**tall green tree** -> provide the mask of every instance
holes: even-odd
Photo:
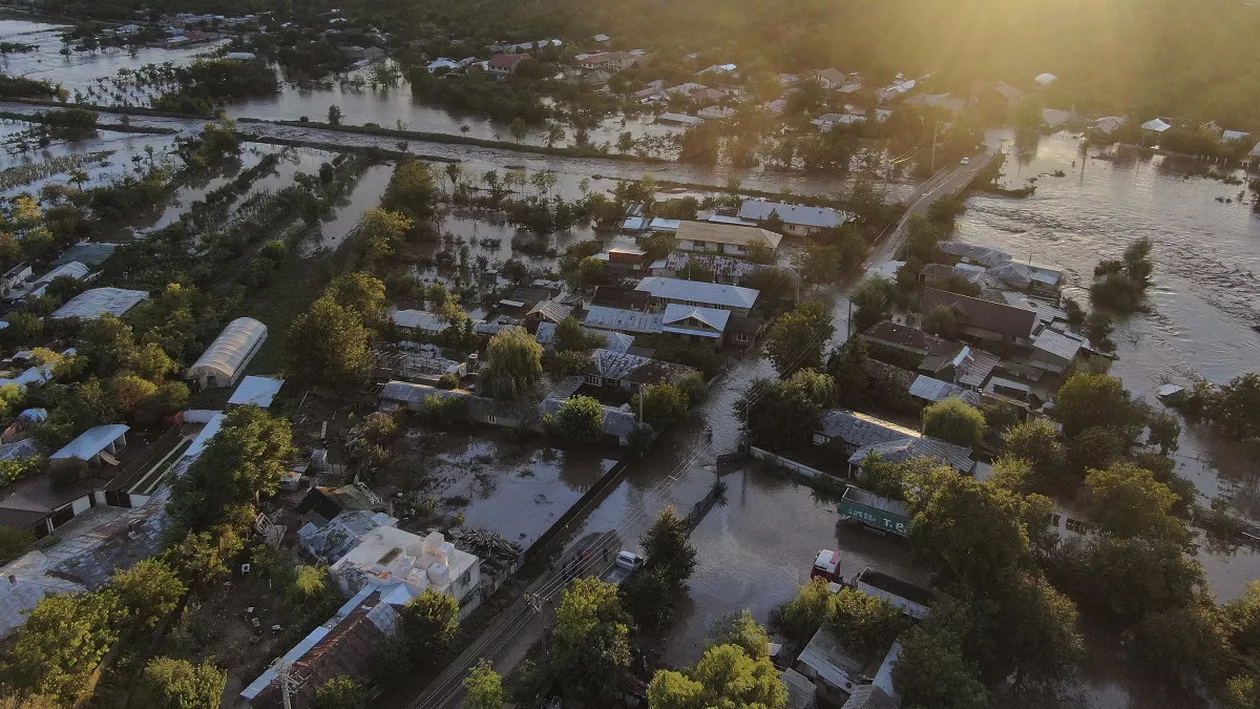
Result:
[[[502,679],[493,668],[488,660],[483,660],[471,669],[464,681],[466,692],[462,705],[462,709],[502,709],[506,696],[502,684]]]
[[[439,188],[433,175],[427,164],[418,160],[407,160],[397,165],[381,200],[381,207],[389,211],[398,213],[414,221],[415,225],[423,224],[432,219],[436,212],[439,194]]]
[[[1176,543],[1187,544],[1190,540],[1190,533],[1184,523],[1170,514],[1180,499],[1168,486],[1158,482],[1150,471],[1128,463],[1117,463],[1105,470],[1091,470],[1085,480],[1085,487],[1081,496],[1082,510],[1090,521],[1108,534],[1123,538],[1142,537],[1167,540]]]
[[[598,703],[614,698],[622,673],[630,666],[629,617],[621,607],[618,587],[590,577],[577,579],[564,592],[557,612],[552,655],[555,667],[567,694],[577,699]]]
[[[156,709],[216,709],[220,704],[227,680],[227,673],[208,663],[195,665],[187,661],[168,657],[155,657],[148,662],[140,676],[133,700],[136,706],[152,707]]]
[[[415,660],[425,662],[444,657],[453,645],[459,630],[458,622],[459,604],[451,595],[429,588],[408,602],[403,608],[400,625],[410,653]]]
[[[309,310],[295,318],[289,330],[286,344],[289,372],[293,377],[328,386],[341,391],[353,390],[365,384],[371,372],[372,358],[370,347],[370,332],[365,325],[361,314],[338,303],[332,297],[324,296],[315,301]]]
[[[554,416],[553,425],[568,440],[579,443],[593,443],[599,441],[603,435],[604,407],[598,400],[588,396],[574,396],[564,402]]]
[[[982,442],[987,428],[984,415],[981,411],[957,397],[952,397],[936,402],[924,408],[921,415],[925,434],[958,445],[976,448]]]
[[[368,696],[364,688],[352,678],[346,675],[341,675],[329,679],[316,689],[314,709],[368,709]]]
[[[694,572],[697,561],[696,551],[689,541],[690,530],[686,520],[678,515],[673,506],[667,506],[658,516],[652,527],[639,540],[646,556],[646,567],[663,569],[675,590],[681,589]]]
[[[172,568],[160,560],[151,558],[140,561],[130,569],[114,573],[108,587],[117,595],[120,611],[126,615],[126,625],[130,630],[151,629],[178,607],[188,589]]]
[[[542,373],[542,348],[523,327],[507,327],[492,337],[487,347],[487,360],[480,376],[481,391],[500,401],[512,401],[526,396],[534,390]]]
[[[766,338],[766,352],[780,374],[786,376],[804,368],[820,369],[823,364],[823,351],[835,328],[824,305],[819,302],[805,302],[776,319],[769,329]]]
[[[648,690],[648,704],[653,709],[702,709],[706,707],[754,707],[768,709],[781,709],[788,701],[788,690],[779,677],[778,671],[766,657],[754,659],[737,645],[718,645],[707,650],[695,667],[683,672],[660,670],[655,674]]]
[[[631,405],[633,410],[642,412],[643,420],[659,432],[685,420],[690,410],[690,399],[680,388],[662,380],[659,384],[642,386],[632,399]]]
[[[975,667],[963,657],[961,636],[939,623],[928,622],[910,630],[902,640],[902,651],[893,670],[894,686],[902,698],[902,706],[906,709],[985,709],[990,706],[989,693],[978,677]]]
[[[1067,379],[1057,393],[1052,415],[1063,427],[1064,435],[1070,438],[1091,427],[1101,427],[1113,430],[1126,441],[1133,441],[1141,430],[1142,415],[1119,379],[1109,375],[1078,372]]]
[[[0,662],[0,682],[6,691],[21,695],[36,694],[54,698],[68,706],[85,694],[91,674],[117,640],[118,602],[115,595],[107,591],[78,594],[50,595],[40,600],[17,632]]]

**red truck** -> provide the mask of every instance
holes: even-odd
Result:
[[[818,553],[815,561],[810,573],[810,578],[822,578],[830,582],[835,582],[839,580],[840,553],[836,551],[825,549],[821,549]]]

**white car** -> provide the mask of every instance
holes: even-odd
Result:
[[[968,165],[970,161],[969,157],[965,157],[961,159],[961,165]]]

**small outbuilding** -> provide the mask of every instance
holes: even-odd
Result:
[[[248,376],[243,379],[227,403],[229,408],[237,406],[252,405],[265,409],[269,408],[284,383],[284,379],[258,376]]]
[[[53,460],[76,458],[92,464],[98,462],[115,465],[119,462],[113,457],[127,447],[125,433],[131,429],[126,424],[100,425],[89,429],[49,457]]]
[[[266,340],[267,328],[261,321],[247,317],[240,317],[228,324],[216,339],[193,365],[188,369],[187,377],[196,381],[201,388],[226,387],[235,385],[252,359]]]

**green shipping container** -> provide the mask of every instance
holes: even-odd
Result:
[[[868,491],[849,485],[846,489],[839,506],[840,516],[855,520],[874,529],[898,535],[904,537],[908,535],[910,520],[910,512],[905,504],[876,495]]]

